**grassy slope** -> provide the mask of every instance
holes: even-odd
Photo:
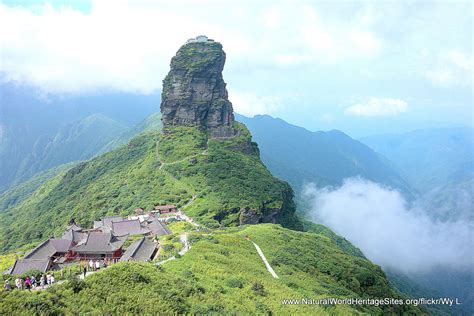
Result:
[[[106,144],[126,130],[126,126],[102,114],[93,114],[72,122],[65,124],[55,132],[51,134],[38,134],[26,139],[24,135],[15,135],[18,131],[12,131],[13,135],[7,134],[7,138],[2,143],[0,150],[0,191],[7,188],[11,185],[19,184],[37,173],[57,166],[66,163],[74,161],[89,159],[98,153]],[[27,143],[34,140],[29,149]]]
[[[364,313],[377,314],[403,311],[392,307],[349,306],[281,305],[281,299],[289,299],[339,297],[398,297],[391,289],[381,269],[365,259],[347,254],[339,250],[334,242],[322,235],[292,231],[270,224],[257,225],[216,231],[212,234],[196,233],[191,236],[192,249],[182,257],[167,263],[160,268],[148,263],[135,263],[119,264],[87,278],[84,283],[67,283],[40,293],[16,292],[10,293],[0,292],[0,314],[8,314],[18,310],[36,312],[50,312],[137,313],[175,312],[182,313],[207,313],[212,312],[227,313],[304,313],[309,314],[346,313]],[[280,278],[275,280],[266,270],[252,243],[244,238],[248,236],[259,245]],[[410,312],[421,312],[411,308]]]
[[[154,132],[162,130],[161,115],[160,111],[159,112],[153,113],[147,117],[138,124],[129,130],[128,130],[109,143],[103,148],[101,149],[100,153],[104,153],[117,148],[122,145],[126,144],[132,139],[138,135],[148,132]]]
[[[193,127],[183,127],[175,128],[164,135],[158,132],[152,132],[140,135],[126,145],[98,157],[88,162],[84,162],[49,180],[36,190],[31,197],[9,208],[0,215],[0,253],[12,250],[27,244],[35,243],[52,235],[61,233],[70,219],[74,218],[78,223],[87,227],[91,226],[93,220],[105,215],[119,214],[126,215],[138,207],[149,209],[158,204],[165,203],[173,203],[182,206],[189,202],[193,194],[199,198],[187,209],[192,216],[209,226],[220,226],[219,222],[213,217],[218,214],[222,225],[238,225],[238,214],[234,212],[241,207],[261,208],[261,212],[274,207],[281,207],[286,210],[278,219],[282,224],[296,223],[293,217],[294,207],[287,195],[291,195],[291,188],[285,183],[274,178],[260,161],[256,153],[246,154],[241,151],[243,145],[248,144],[249,132],[241,125],[241,135],[233,140],[221,141],[210,140],[207,148],[207,136]],[[174,164],[167,164],[160,169],[160,160],[167,163],[179,161]],[[223,209],[229,211],[220,213]]]
[[[12,207],[20,203],[26,199],[41,186],[45,182],[63,172],[74,165],[74,163],[68,163],[47,170],[39,173],[34,176],[30,179],[22,183],[17,185],[5,192],[0,195],[0,212]]]

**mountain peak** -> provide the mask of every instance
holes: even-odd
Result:
[[[170,70],[163,82],[163,87],[161,108],[163,127],[174,125],[185,125],[198,126],[210,132],[212,137],[230,137],[235,135],[233,108],[231,103],[228,99],[228,95],[222,74],[226,56],[221,44],[202,35],[192,39],[188,40],[178,51],[171,61]]]

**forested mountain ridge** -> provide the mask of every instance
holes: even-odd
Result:
[[[0,193],[17,184],[21,183],[37,173],[62,164],[74,161],[89,159],[99,153],[105,145],[121,135],[156,110],[160,98],[156,95],[142,96],[129,93],[105,92],[99,94],[44,96],[36,89],[30,86],[24,86],[11,83],[0,83]]]
[[[250,118],[238,115],[237,119],[247,125],[255,140],[260,145],[263,161],[274,174],[290,183],[297,193],[301,192],[305,183],[313,182],[320,187],[341,185],[343,180],[350,177],[362,177],[388,186],[400,190],[406,197],[411,198],[415,195],[414,191],[404,178],[399,175],[398,171],[391,162],[360,142],[337,130],[313,132],[267,115],[260,115]]]

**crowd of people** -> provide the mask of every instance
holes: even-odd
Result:
[[[19,290],[25,289],[30,291],[38,287],[45,288],[43,287],[51,285],[55,283],[55,278],[53,274],[48,273],[48,274],[41,275],[40,279],[39,280],[34,276],[24,278],[26,279],[20,278],[16,278],[14,288],[18,289]],[[9,280],[5,280],[4,287],[4,289],[8,291],[13,289],[12,285],[10,284]]]
[[[101,262],[100,260],[96,259],[97,260],[90,259],[86,264],[82,264],[83,268],[83,274],[85,278],[87,271],[98,271],[101,267],[106,268],[109,264],[109,262],[107,258],[106,258]]]
[[[5,280],[4,285],[4,289],[8,291],[15,289],[24,290],[31,290],[39,287],[44,288],[55,283],[55,278],[52,273],[42,274],[39,280],[34,276],[23,278],[19,277],[15,279],[15,285],[10,284],[10,280]],[[113,262],[106,258],[101,261],[97,259],[91,259],[88,261],[82,261],[80,265],[82,268],[82,272],[85,279],[85,277],[87,272],[94,272],[106,267]]]

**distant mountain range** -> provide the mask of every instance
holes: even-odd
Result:
[[[384,134],[366,137],[359,140],[366,144],[392,161],[401,171],[403,175],[415,188],[421,192],[426,192],[443,185],[449,182],[466,180],[474,171],[474,129],[468,127],[460,128],[444,128],[417,130],[409,133],[399,134]]]
[[[420,192],[420,203],[429,210],[433,217],[443,220],[465,220],[474,221],[474,128],[464,127],[466,128],[444,128],[417,130],[412,132],[397,135],[389,134],[377,135],[359,140],[366,144],[392,161],[412,186]]]
[[[337,130],[313,132],[303,128],[288,123],[283,120],[264,115],[260,115],[250,118],[238,115],[237,119],[246,124],[252,133],[254,140],[259,143],[262,154],[262,159],[270,170],[277,176],[288,181],[297,192],[301,192],[303,185],[310,182],[315,183],[320,187],[341,185],[345,178],[358,176],[398,189],[409,198],[413,197],[413,191],[409,184],[400,176],[397,170],[390,161],[364,144]]]
[[[0,86],[2,100],[0,108],[0,192],[4,191],[13,185],[26,180],[38,172],[66,163],[73,161],[89,159],[101,151],[103,147],[123,133],[133,127],[144,118],[156,110],[158,97],[118,93],[108,93],[84,96],[39,96],[39,92],[29,87],[4,84]]]

